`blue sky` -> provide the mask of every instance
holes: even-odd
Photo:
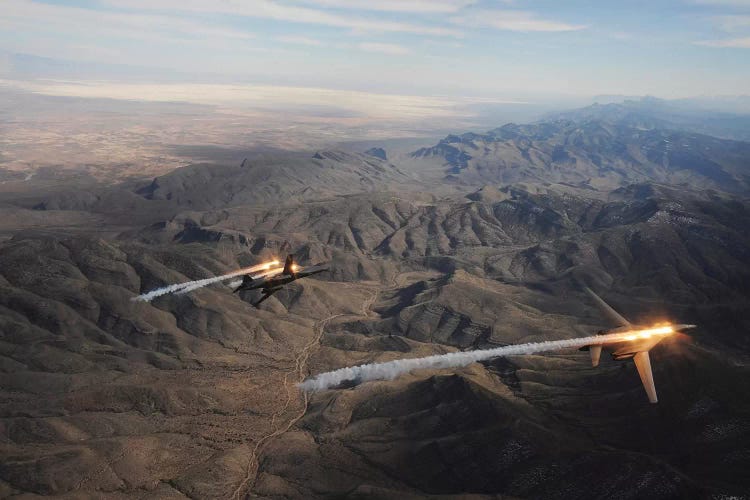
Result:
[[[296,85],[409,94],[504,97],[547,95],[647,94],[665,97],[747,94],[750,87],[750,0],[555,1],[551,0],[293,0],[0,0],[0,50],[8,54],[29,54],[90,66],[129,65],[129,78],[147,80],[165,76],[186,82],[211,81]],[[0,71],[13,75],[7,58]]]

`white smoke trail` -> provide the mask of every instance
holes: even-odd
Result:
[[[180,292],[184,289],[190,291],[218,282],[259,271],[264,270],[268,270],[270,265],[278,264],[277,260],[272,262],[257,265],[241,269],[221,276],[192,281],[183,283],[170,285],[156,289],[144,294],[138,296],[131,299],[133,301],[138,301],[149,302],[158,297],[171,293]]]
[[[155,298],[167,294],[172,293],[181,289],[186,285],[184,284],[175,284],[153,290],[150,292],[132,298],[131,301],[138,301],[149,302]]]
[[[571,348],[577,348],[594,344],[603,344],[621,341],[633,340],[639,336],[664,335],[674,333],[670,326],[663,329],[635,331],[562,340],[513,345],[490,349],[451,353],[411,359],[403,359],[344,368],[320,374],[306,380],[298,385],[304,391],[311,392],[324,390],[337,386],[346,381],[364,382],[374,380],[390,380],[416,369],[436,369],[462,367],[472,363],[502,356],[527,354]]]
[[[215,283],[236,277],[237,273],[231,273],[227,275],[199,280],[188,285],[177,291],[176,294],[184,294],[206,286]],[[259,274],[253,275],[253,279],[256,279],[279,273],[284,269],[279,267],[271,269]],[[229,286],[233,288],[241,284],[243,280],[238,280],[230,283]],[[249,274],[244,272],[240,275]]]

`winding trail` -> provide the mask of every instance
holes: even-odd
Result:
[[[284,384],[287,394],[287,398],[284,405],[273,414],[271,422],[271,432],[260,438],[256,443],[251,453],[244,478],[233,493],[230,498],[239,500],[242,496],[243,492],[252,490],[256,479],[259,466],[259,457],[260,453],[267,443],[276,437],[285,433],[306,413],[308,406],[308,394],[302,393],[303,402],[299,412],[295,413],[286,423],[277,424],[278,419],[285,413],[295,398],[300,393],[293,384],[288,383],[290,376],[296,375],[298,380],[304,379],[304,370],[312,350],[318,345],[328,323],[342,314],[336,314],[317,322],[314,327],[315,331],[315,336],[300,352],[296,358],[294,368],[285,375]]]
[[[295,364],[293,369],[285,374],[283,383],[287,396],[286,400],[283,406],[273,414],[271,421],[271,431],[258,440],[252,450],[244,478],[229,498],[239,500],[243,494],[252,490],[257,479],[259,464],[259,458],[266,445],[275,438],[282,435],[291,429],[307,412],[309,401],[309,395],[299,390],[296,385],[304,380],[308,361],[315,348],[317,348],[328,324],[333,320],[340,317],[349,316],[360,317],[360,315],[345,313],[339,313],[327,317],[318,321],[314,326],[315,334],[313,339],[303,348],[295,359]],[[377,299],[380,290],[370,290],[370,295],[362,304],[361,316],[368,317],[372,316],[372,307]],[[280,420],[295,400],[301,396],[302,404],[299,410],[293,414],[289,420]],[[294,379],[293,384],[289,379]]]
[[[314,326],[315,334],[313,339],[303,348],[295,359],[294,368],[285,374],[283,385],[287,395],[284,405],[273,414],[271,421],[271,431],[258,440],[252,450],[244,478],[229,498],[238,500],[242,498],[243,493],[249,493],[254,488],[260,466],[259,459],[264,449],[271,440],[282,435],[291,429],[307,412],[309,401],[309,394],[299,390],[297,385],[305,380],[307,363],[315,348],[317,348],[328,324],[335,319],[342,317],[372,317],[374,313],[372,309],[380,293],[384,288],[380,286],[373,286],[367,290],[370,294],[362,303],[360,314],[340,313],[332,315],[318,321]],[[283,415],[287,412],[294,401],[301,396],[302,404],[298,412],[294,413],[288,420],[282,420]],[[398,273],[393,279],[392,287],[398,286],[398,281],[403,273]],[[346,287],[350,288],[359,286],[352,283],[341,283]]]

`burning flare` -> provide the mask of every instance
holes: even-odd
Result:
[[[623,339],[626,340],[635,340],[639,338],[645,339],[651,337],[655,335],[669,335],[675,333],[674,329],[672,325],[666,326],[660,326],[647,329],[625,332],[619,333],[624,336]]]

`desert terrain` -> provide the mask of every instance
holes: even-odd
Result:
[[[0,402],[0,497],[9,498],[579,498],[582,490],[591,498],[744,498],[750,490],[750,367],[750,213],[748,209],[750,145],[729,134],[704,135],[682,122],[645,123],[595,109],[470,132],[457,121],[450,134],[405,123],[399,134],[377,135],[394,124],[356,124],[356,118],[290,127],[183,103],[143,104],[84,100],[74,112],[32,113],[2,123],[0,205]],[[304,393],[295,385],[320,372],[371,362],[590,335],[611,325],[582,290],[591,287],[629,319],[646,323],[668,320],[698,324],[697,330],[665,340],[651,352],[659,404],[649,404],[632,363],[605,359],[592,369],[588,353],[575,351],[501,358],[454,370],[419,370],[397,380],[347,384],[324,392]],[[283,255],[288,248],[302,264],[331,261],[331,272],[294,283],[254,309],[257,295],[220,284],[143,303],[131,299],[161,286],[219,275]]]

